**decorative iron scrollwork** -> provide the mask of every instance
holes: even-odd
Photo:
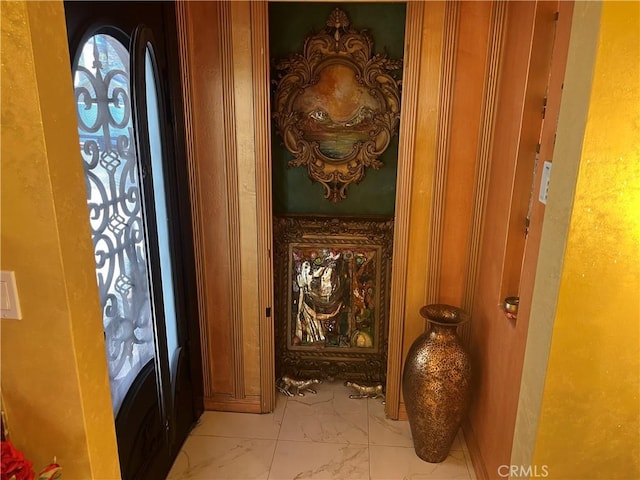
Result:
[[[103,315],[103,321],[114,412],[117,412],[124,397],[137,374],[154,356],[154,338],[148,274],[144,219],[138,163],[133,138],[133,126],[131,116],[129,54],[125,46],[111,36],[99,34],[90,38],[84,45],[74,76],[74,82],[81,156],[83,163],[98,285]]]
[[[287,148],[295,158],[289,162],[289,166],[306,166],[310,178],[322,184],[325,190],[325,197],[335,203],[346,198],[348,185],[363,180],[367,166],[376,169],[381,167],[380,155],[386,150],[393,135],[397,133],[400,111],[400,81],[391,73],[402,69],[402,60],[390,60],[386,55],[372,54],[373,40],[366,32],[353,29],[345,12],[337,8],[329,15],[324,32],[306,37],[303,54],[295,54],[276,63],[277,78],[273,105],[275,125]]]

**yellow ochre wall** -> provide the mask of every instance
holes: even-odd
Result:
[[[558,295],[558,299],[537,435],[532,464],[540,469],[546,464],[549,479],[640,479],[640,353],[640,20],[640,2],[603,2],[599,37],[585,134]],[[549,201],[553,200],[553,173]]]
[[[1,324],[2,397],[12,441],[34,464],[37,472],[56,457],[63,468],[65,479],[95,479],[114,480],[120,477],[114,426],[110,397],[99,302],[94,269],[81,162],[79,153],[63,4],[59,1],[49,2],[0,2],[1,30],[1,168],[1,269],[15,271],[23,318],[19,320],[2,319]]]

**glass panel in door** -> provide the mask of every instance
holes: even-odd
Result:
[[[126,47],[114,37],[106,34],[97,34],[89,38],[83,46],[74,76],[74,83],[81,153],[84,167],[87,196],[103,322],[114,415],[118,412],[124,398],[141,369],[154,358],[155,349],[142,193],[131,117],[130,56]]]
[[[153,184],[158,246],[160,257],[160,268],[162,283],[167,346],[167,350],[172,382],[175,377],[175,372],[177,360],[175,356],[178,346],[177,320],[174,291],[172,260],[170,256],[170,230],[164,174],[164,164],[161,131],[156,72],[150,48],[147,46],[145,50],[145,70],[146,102],[147,117]]]

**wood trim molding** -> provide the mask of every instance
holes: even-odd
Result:
[[[485,215],[487,194],[489,182],[489,173],[493,144],[499,84],[499,74],[503,48],[507,6],[507,2],[499,1],[492,4],[490,29],[489,34],[481,116],[479,142],[475,171],[472,218],[468,247],[462,307],[466,312],[471,312],[474,304],[479,267],[479,260]],[[489,478],[484,460],[469,420],[463,421],[463,429],[465,440],[476,476],[480,480],[485,480]],[[466,323],[458,330],[464,344],[470,346],[470,324]]]
[[[206,410],[245,413],[262,413],[260,396],[256,395],[247,395],[241,399],[235,398],[234,396],[221,394],[214,394],[209,398],[205,398],[204,405]]]
[[[413,171],[416,117],[418,104],[417,100],[419,81],[419,68],[424,6],[424,2],[408,2],[406,14],[404,72],[400,124],[404,127],[400,129],[395,212],[394,247],[391,287],[392,292],[390,309],[389,324],[386,399],[386,412],[392,418],[397,419],[399,414],[402,365],[403,328],[405,317],[405,302],[407,282],[406,274],[407,270],[412,176]]]
[[[228,225],[230,276],[229,281],[230,285],[231,305],[228,322],[231,333],[232,343],[234,396],[237,400],[245,397],[244,384],[244,367],[243,344],[242,315],[242,298],[240,216],[238,177],[238,163],[236,145],[236,131],[233,51],[231,27],[232,23],[231,4],[227,2],[219,2],[218,7],[219,36],[221,48],[222,62],[221,68],[222,88],[223,136],[225,149],[225,173],[227,193]]]
[[[406,408],[406,404],[402,401],[400,404],[398,416],[397,420],[404,421],[408,421],[408,414]]]
[[[181,85],[183,96],[185,138],[190,196],[196,279],[198,285],[205,285],[203,258],[204,242],[202,234],[202,217],[199,192],[199,181],[200,175],[196,159],[192,107],[191,72],[189,30],[188,0],[179,0],[176,5],[176,17],[181,68]],[[209,333],[207,318],[206,297],[203,289],[197,288],[197,295],[199,318],[201,352],[203,372],[210,372]],[[212,394],[211,375],[203,374],[203,392],[205,398]]]
[[[462,423],[462,428],[465,442],[469,451],[469,455],[471,458],[474,471],[477,480],[489,480],[489,476],[486,467],[482,461],[482,457],[479,445],[470,423],[466,420]]]
[[[474,300],[478,275],[479,256],[484,222],[490,163],[493,144],[496,113],[496,104],[499,82],[499,72],[503,47],[507,5],[507,1],[499,1],[492,4],[491,21],[491,27],[487,55],[487,66],[486,70],[482,111],[480,126],[480,141],[476,163],[472,220],[467,256],[467,266],[462,307],[466,312],[471,312]],[[468,323],[460,328],[459,333],[464,343],[468,345],[470,340],[470,327]]]
[[[458,33],[460,10],[460,1],[450,1],[445,4],[443,35],[440,105],[438,124],[438,139],[433,181],[429,251],[426,291],[426,303],[434,303],[439,302],[441,270],[442,246],[444,231],[444,217],[447,176],[451,135],[451,119],[453,107],[453,96],[458,39]]]
[[[272,215],[272,174],[270,118],[269,63],[268,7],[267,1],[253,1],[251,5],[251,34],[252,68],[256,161],[256,190],[258,233],[258,286],[260,362],[260,402],[261,412],[271,412],[275,407],[275,383],[273,305]]]
[[[543,268],[548,275],[554,262],[547,257],[543,265],[538,266],[540,250],[544,248],[542,234],[547,205],[535,200],[532,206],[530,227],[525,247],[519,293],[520,303],[517,322],[524,332],[526,343],[520,380],[520,387],[511,454],[511,464],[525,465],[532,464],[540,417],[554,317],[553,313],[557,307],[557,295],[560,279],[560,274],[551,281],[550,276],[544,275],[545,281],[538,287],[534,281]],[[550,68],[546,110],[540,141],[540,159],[535,176],[540,179],[545,160],[553,159],[561,151],[565,153],[567,139],[560,142],[555,154],[555,142],[562,100],[569,104],[582,93],[572,88],[567,99],[563,99],[563,87],[565,80],[565,70],[570,82],[572,71],[567,71],[574,8],[584,16],[584,7],[571,2],[559,1],[556,31]],[[593,59],[593,52],[582,44],[579,49],[586,65],[593,69],[587,58]],[[564,252],[567,243],[546,240],[557,246],[557,252]],[[572,184],[571,176],[562,172],[566,186]],[[590,14],[589,22],[599,23],[599,15]],[[564,199],[571,199],[575,192],[567,188]],[[537,181],[532,197],[538,198],[540,185]],[[549,213],[555,225],[559,225],[560,217]],[[561,228],[556,228],[557,238],[566,238]],[[581,17],[581,29],[586,28],[585,19]],[[540,301],[544,298],[555,298],[556,301]],[[537,318],[535,324],[530,323],[532,318]],[[554,205],[565,204],[562,200]],[[548,319],[542,323],[541,318]],[[556,272],[562,269],[558,266]],[[574,161],[579,162],[579,157]]]
[[[545,128],[544,102],[549,93],[549,74],[558,23],[556,15],[559,8],[555,2],[536,2],[535,7],[535,15],[527,69],[522,71],[522,81],[526,88],[522,101],[522,108],[519,120],[521,124],[518,141],[515,152],[515,167],[509,187],[511,191],[508,215],[508,226],[502,268],[502,276],[498,300],[514,295],[520,297],[520,286],[523,270],[523,262],[531,225],[525,224],[526,218],[530,223],[533,208],[537,206],[536,195],[532,190],[538,186],[536,167],[542,167],[545,159],[540,157],[541,139],[540,134]],[[544,28],[555,18],[553,30]],[[520,307],[518,321],[522,320],[522,311]]]

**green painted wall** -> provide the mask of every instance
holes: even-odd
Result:
[[[384,165],[379,170],[369,169],[360,184],[349,186],[346,199],[335,204],[324,198],[324,190],[321,185],[310,180],[305,167],[289,167],[288,163],[293,157],[282,144],[282,140],[273,127],[272,146],[273,178],[273,206],[275,214],[298,213],[340,215],[394,215],[398,148],[398,136],[394,136],[388,148],[380,158]],[[326,20],[331,12],[337,5],[330,3],[288,2],[269,2],[270,55],[272,59],[279,60],[301,52],[306,35],[324,30]],[[339,7],[347,13],[353,28],[359,31],[367,29],[374,41],[374,53],[385,53],[392,59],[403,59],[406,4],[402,3],[340,3]]]

